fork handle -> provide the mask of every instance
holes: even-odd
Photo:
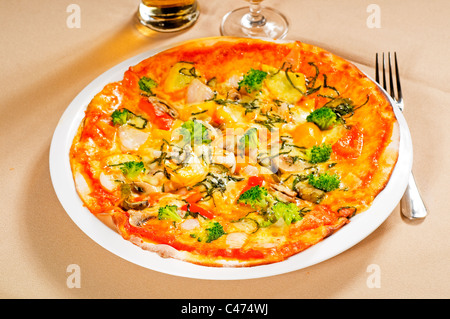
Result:
[[[400,202],[400,206],[401,212],[406,218],[411,219],[419,219],[427,217],[427,210],[422,199],[416,184],[413,175],[411,171],[409,178],[408,185],[404,194]]]

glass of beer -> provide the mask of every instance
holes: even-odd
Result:
[[[227,36],[250,37],[265,37],[273,39],[281,39],[285,37],[288,31],[289,25],[285,16],[275,9],[262,6],[261,3],[264,0],[245,0],[251,4],[246,7],[239,8],[227,13],[223,18],[220,29],[222,35]]]
[[[137,16],[141,24],[153,30],[160,32],[173,32],[185,29],[195,23],[199,15],[198,5],[196,0],[141,0],[138,11]]]

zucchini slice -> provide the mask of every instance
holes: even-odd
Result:
[[[233,225],[236,229],[240,231],[248,234],[252,234],[256,232],[260,227],[258,222],[251,218],[245,217],[243,218],[242,218],[238,221],[233,223]]]

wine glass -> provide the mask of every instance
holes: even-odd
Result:
[[[250,7],[244,7],[233,10],[225,15],[222,21],[220,29],[222,35],[226,36],[249,37],[265,37],[273,39],[281,39],[285,37],[288,31],[289,25],[285,15],[274,9],[261,6],[262,0],[245,0],[250,3]]]

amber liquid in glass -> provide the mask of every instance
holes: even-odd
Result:
[[[197,20],[199,13],[196,0],[141,0],[139,8],[138,16],[140,23],[154,30],[162,32],[170,32],[182,30],[192,25]]]

